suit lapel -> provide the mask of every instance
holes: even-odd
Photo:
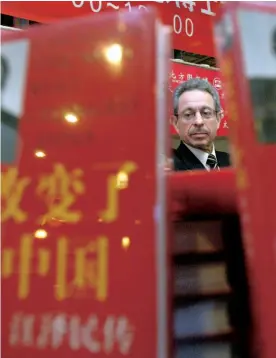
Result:
[[[197,170],[195,169],[203,170],[201,169],[206,170],[206,169],[204,166],[194,154],[190,151],[186,145],[181,142],[179,147],[176,150],[178,158],[180,159],[188,171],[189,170]]]

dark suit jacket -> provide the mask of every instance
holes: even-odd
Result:
[[[192,153],[186,145],[181,142],[181,143],[178,148],[173,151],[174,170],[176,171],[199,170],[206,170],[206,169],[196,156]],[[224,152],[216,151],[216,155],[219,167],[221,168],[230,166],[230,158],[228,153]]]

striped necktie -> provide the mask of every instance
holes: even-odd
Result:
[[[212,154],[209,154],[206,164],[210,167],[211,170],[217,170],[219,169],[218,164],[216,157]]]

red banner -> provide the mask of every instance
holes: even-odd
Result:
[[[35,31],[18,32],[2,34],[2,56],[10,71],[6,73],[7,85],[4,89],[5,108],[1,108],[1,116],[5,115],[5,122],[1,124],[1,130],[10,135],[5,159],[13,160],[14,148],[18,166],[8,166],[1,177],[2,223],[2,303],[5,308],[2,313],[2,351],[4,357],[15,358],[22,356],[34,358],[114,357],[150,358],[162,357],[166,349],[168,323],[166,319],[167,310],[166,293],[167,268],[165,244],[166,237],[164,203],[165,190],[158,192],[156,188],[165,188],[163,167],[157,168],[157,158],[165,152],[165,142],[160,138],[157,149],[155,137],[165,131],[159,128],[167,123],[165,107],[159,114],[153,89],[165,82],[157,76],[156,59],[163,55],[166,42],[162,36],[159,52],[156,48],[156,22],[152,12],[148,12],[143,18],[143,27],[140,27],[142,14],[125,14],[120,19],[129,31],[122,31],[118,24],[118,16],[104,16],[96,21],[90,18],[62,25],[42,26]],[[11,140],[19,135],[23,144],[20,152],[17,141]],[[169,71],[164,57],[164,67],[160,73],[162,77]],[[86,38],[85,33],[95,34]],[[164,97],[161,106],[167,103]]]
[[[207,80],[215,87],[219,94],[224,114],[220,127],[218,131],[218,136],[228,136],[228,117],[227,112],[225,109],[224,90],[219,70],[212,69],[201,66],[182,64],[183,63],[172,62],[172,67],[171,71],[169,75],[169,89],[171,93],[181,83],[192,78],[201,78]],[[176,133],[173,127],[171,125],[171,131],[174,135]]]
[[[10,15],[44,23],[49,23],[58,20],[91,14],[100,13],[107,11],[113,11],[126,10],[131,11],[134,6],[138,7],[142,11],[147,11],[147,7],[153,5],[157,7],[164,23],[171,26],[173,30],[173,48],[199,54],[210,56],[215,56],[213,36],[213,22],[220,8],[220,2],[214,1],[147,1],[143,2],[135,1],[65,1],[37,1],[33,2],[29,1],[3,1],[1,4],[2,7],[1,12]]]

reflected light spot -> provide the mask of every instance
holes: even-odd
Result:
[[[128,186],[129,177],[127,173],[123,171],[120,171],[117,175],[116,187],[119,189],[126,189]]]
[[[121,64],[123,55],[123,48],[121,45],[117,44],[112,44],[114,45],[107,46],[104,50],[104,55],[107,61],[108,62],[113,65],[117,65]]]
[[[37,229],[39,230],[36,230],[34,234],[35,238],[40,239],[46,239],[48,235],[46,230],[42,229]]]
[[[78,122],[79,120],[78,116],[77,116],[73,113],[67,113],[64,115],[64,119],[69,123],[70,123],[74,124]]]
[[[131,241],[129,237],[123,237],[121,241],[122,247],[125,249],[129,248],[129,247],[131,243]]]
[[[45,152],[40,150],[36,150],[35,152],[35,156],[38,158],[42,158],[46,157],[46,153]]]

